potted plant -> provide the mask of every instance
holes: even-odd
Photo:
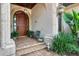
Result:
[[[13,31],[11,34],[11,38],[16,39],[19,35],[20,34],[16,31]]]
[[[35,31],[30,31],[30,30],[27,32],[27,36],[31,38],[33,38],[34,32]]]

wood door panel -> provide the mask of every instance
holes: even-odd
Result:
[[[29,26],[27,25],[29,24],[28,20],[28,16],[23,12],[17,12],[16,15],[16,21],[17,27],[16,25],[17,31],[18,33],[19,31],[19,36],[25,36],[28,30],[27,30]]]

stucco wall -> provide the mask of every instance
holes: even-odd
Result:
[[[0,29],[1,27],[1,3],[0,5]],[[1,37],[1,28],[0,30],[0,39]],[[0,40],[0,46],[1,44],[1,38]]]
[[[73,4],[69,6],[64,9],[66,13],[67,12],[72,12],[72,10],[78,11],[79,13],[79,3],[74,3],[76,4]]]
[[[46,7],[45,4],[38,4],[33,8],[32,9],[32,13],[31,17],[32,23],[32,30],[35,31],[39,31],[37,30],[41,31],[41,36],[43,36],[47,34],[52,34],[52,14],[51,16],[52,12],[51,9],[50,11],[51,5],[50,7]],[[48,9],[49,9],[49,10],[48,11]]]

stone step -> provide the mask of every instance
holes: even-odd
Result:
[[[30,45],[32,46],[28,45],[30,46],[25,46],[21,48],[17,48],[16,53],[17,56],[19,56],[33,52],[39,50],[46,48],[46,45],[43,43],[37,43],[39,44]]]

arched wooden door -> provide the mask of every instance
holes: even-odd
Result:
[[[15,13],[16,19],[16,30],[19,34],[19,36],[25,36],[26,35],[28,30],[29,30],[29,18],[27,14],[26,14],[22,11],[18,11]]]

